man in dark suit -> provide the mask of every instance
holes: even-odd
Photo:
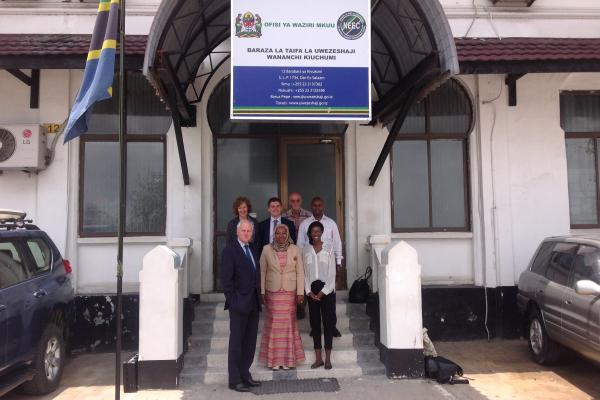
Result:
[[[250,387],[259,386],[260,382],[254,381],[249,371],[255,355],[258,328],[260,305],[259,301],[260,287],[260,268],[258,258],[249,244],[252,237],[253,225],[250,221],[241,221],[237,227],[237,240],[228,243],[222,254],[221,267],[221,281],[226,300],[224,309],[229,310],[230,324],[230,333],[228,355],[229,388],[239,392],[248,392]]]
[[[288,226],[291,238],[295,245],[297,238],[295,224],[289,219],[282,217],[282,200],[276,197],[271,197],[268,202],[268,210],[270,217],[266,219],[259,224],[260,239],[259,254],[262,253],[262,248],[273,241],[273,237],[277,224],[284,224]]]

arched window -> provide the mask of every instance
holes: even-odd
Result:
[[[233,135],[237,134],[246,135],[251,135],[255,134],[262,135],[279,135],[283,134],[288,135],[306,135],[308,131],[313,135],[343,134],[348,126],[344,123],[333,123],[325,121],[319,123],[301,122],[303,123],[268,121],[257,122],[253,121],[233,120],[230,119],[230,76],[220,81],[213,91],[207,105],[208,122],[214,135]]]
[[[394,145],[391,158],[392,180],[392,231],[397,232],[436,231],[470,231],[469,204],[468,151],[468,136],[473,124],[473,109],[470,99],[465,90],[457,80],[450,80],[411,108]]]

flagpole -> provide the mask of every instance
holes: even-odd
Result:
[[[115,400],[120,400],[121,374],[122,327],[122,287],[123,265],[123,240],[126,222],[126,202],[125,198],[126,188],[126,145],[127,123],[127,104],[126,81],[125,58],[125,32],[126,0],[120,0],[119,17],[119,182],[119,202],[118,235],[117,274],[116,338],[115,381]]]

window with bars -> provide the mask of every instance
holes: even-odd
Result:
[[[171,124],[171,117],[145,77],[137,71],[129,71],[127,79],[128,100],[127,105],[127,131],[126,144],[127,162],[126,185],[126,236],[165,235],[166,207],[166,134]],[[116,236],[118,219],[118,190],[119,186],[118,165],[119,156],[118,133],[118,86],[115,79],[112,98],[97,104],[89,122],[89,132],[81,137],[80,146],[79,234],[83,237],[106,236]]]
[[[600,142],[600,93],[594,92],[562,92],[560,96],[560,108],[561,126],[565,132],[568,180],[570,222],[572,228],[600,228],[600,223],[598,217],[600,213],[598,162]]]
[[[468,136],[472,127],[473,115],[473,107],[465,90],[457,80],[450,80],[426,98],[413,106],[404,122],[393,148],[391,158],[392,180],[392,228],[393,232],[446,231],[470,231],[468,160]]]

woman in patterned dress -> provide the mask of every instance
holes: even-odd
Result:
[[[266,305],[266,315],[261,342],[259,360],[274,370],[294,368],[297,364],[305,360],[305,356],[298,328],[296,317],[296,304],[301,304],[304,300],[304,268],[300,249],[291,242],[289,229],[284,223],[276,226],[273,242],[268,245],[264,246],[260,260],[261,276],[261,302]]]

